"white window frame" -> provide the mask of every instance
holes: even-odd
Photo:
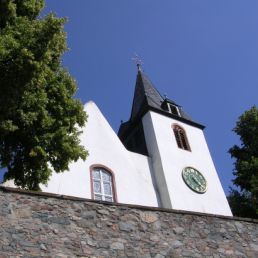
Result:
[[[113,181],[113,177],[112,173],[105,169],[100,167],[96,167],[92,169],[92,180],[93,196],[94,200],[100,200],[105,201],[114,202],[114,196]],[[99,182],[100,184],[101,189],[101,193],[97,192],[95,192],[94,186],[94,182]],[[107,183],[110,185],[111,193],[111,195],[105,193],[104,184],[108,184]],[[94,178],[94,172],[96,172],[98,171],[100,175],[100,179]],[[110,178],[110,181],[108,181],[104,180],[103,174],[107,174]],[[100,198],[97,198],[98,197]]]
[[[178,113],[174,115],[176,115],[181,116],[179,108],[177,106],[170,103],[167,103],[167,105],[169,113],[174,114],[173,111],[172,113],[172,108],[173,106],[176,110],[177,112]]]

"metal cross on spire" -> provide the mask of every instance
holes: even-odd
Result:
[[[140,56],[135,53],[133,58],[131,58],[132,60],[136,65],[139,71],[140,69],[141,71],[141,67],[143,64],[143,60],[139,57]]]

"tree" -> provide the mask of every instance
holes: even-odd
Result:
[[[87,151],[80,145],[79,136],[80,132],[79,128],[85,125],[87,118],[81,102],[73,97],[77,89],[75,81],[61,65],[61,57],[66,50],[66,37],[63,27],[66,19],[56,17],[52,13],[43,18],[37,18],[44,5],[44,0],[0,0],[0,7],[0,138],[0,166],[7,170],[4,176],[4,180],[14,179],[16,185],[25,189],[40,190],[40,183],[46,184],[53,170],[60,172],[67,170],[70,162],[78,160],[79,158],[86,159]]]
[[[233,181],[234,185],[238,187],[238,189],[232,190],[229,197],[229,201],[234,214],[240,216],[246,216],[256,218],[258,218],[258,109],[254,106],[239,117],[239,119],[236,124],[236,126],[233,130],[236,134],[240,136],[241,146],[234,145],[229,151],[232,157],[235,158],[235,167],[233,173],[235,177]]]

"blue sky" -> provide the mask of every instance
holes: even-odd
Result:
[[[226,193],[232,179],[232,165],[233,161],[227,151],[234,144],[238,143],[238,139],[231,130],[240,114],[258,102],[258,0],[164,0],[160,1],[152,0],[132,0],[128,1],[114,0],[46,0],[46,7],[43,14],[53,11],[60,17],[66,16],[69,20],[65,27],[68,39],[69,52],[65,54],[63,64],[77,80],[79,89],[77,95],[84,103],[92,99],[99,107],[115,131],[119,129],[120,121],[129,119],[136,76],[136,68],[131,59],[135,52],[141,56],[144,62],[143,69],[159,91],[182,106],[187,113],[196,121],[206,125],[205,134],[214,162]]]

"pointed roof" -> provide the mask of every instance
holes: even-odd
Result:
[[[138,69],[138,73],[137,75],[134,94],[133,103],[132,107],[131,114],[129,121],[122,123],[119,129],[118,135],[122,138],[124,134],[127,134],[128,130],[130,131],[131,129],[147,111],[153,111],[186,123],[195,126],[204,130],[204,126],[200,124],[195,122],[183,111],[182,107],[172,100],[161,96],[161,95],[158,91],[153,84],[143,72],[141,69]],[[178,114],[174,114],[170,112],[166,109],[167,104],[171,104],[177,107]]]
[[[130,120],[133,120],[140,116],[145,112],[147,108],[158,111],[158,110],[164,112],[164,109],[162,105],[165,102],[172,104],[178,107],[179,109],[180,117],[181,117],[190,121],[192,121],[192,120],[175,101],[169,99],[162,96],[155,87],[154,85],[149,79],[143,72],[140,68],[138,71],[136,82],[133,102]]]
[[[131,120],[135,119],[141,112],[141,108],[145,105],[151,106],[155,108],[160,108],[161,105],[164,100],[164,99],[156,89],[152,83],[144,73],[140,70],[138,70],[138,71],[135,88],[134,96],[131,114]]]

